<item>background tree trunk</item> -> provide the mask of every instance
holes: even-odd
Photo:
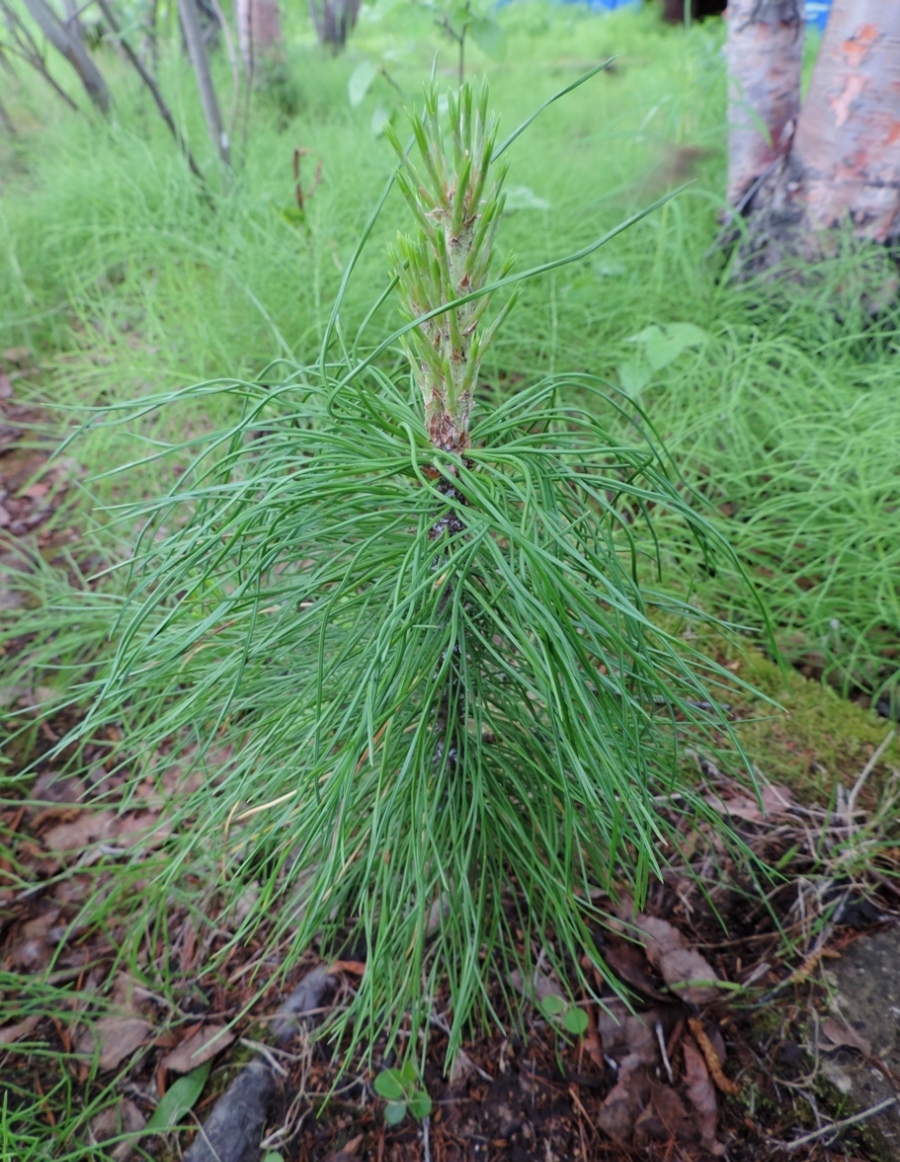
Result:
[[[900,2],[896,0],[835,0],[793,145],[790,181],[801,183],[792,193],[793,199],[801,201],[811,226],[825,229],[849,219],[857,236],[884,243],[900,237]]]
[[[320,42],[324,45],[330,46],[334,51],[339,51],[345,44],[348,35],[355,25],[360,7],[360,0],[310,0],[310,9]]]
[[[72,33],[59,19],[45,0],[24,0],[25,7],[46,38],[69,62],[75,70],[94,105],[106,115],[111,107],[111,97],[106,83],[90,56],[80,36]]]
[[[788,253],[814,260],[833,249],[827,231],[848,224],[857,239],[888,244],[900,240],[900,0],[834,0],[807,97],[791,134],[791,113],[799,80],[799,51],[776,58],[775,48],[752,55],[760,23],[757,12],[778,7],[778,0],[732,0],[729,9],[728,47],[729,71],[771,138],[745,121],[734,125],[729,137],[729,202],[749,218],[749,240],[741,250],[751,269],[773,265]],[[753,15],[754,39],[739,17]],[[793,82],[788,74],[797,68]]]
[[[196,0],[178,0],[178,7],[185,38],[193,67],[210,138],[221,159],[226,165],[230,165],[230,144],[224,128],[212,77],[197,8]]]
[[[236,0],[236,16],[239,42],[241,53],[248,71],[253,67],[253,63],[264,57],[282,42],[278,0]]]
[[[787,155],[799,115],[804,24],[802,0],[731,0],[727,11],[728,35],[726,51],[729,79],[728,202],[737,207],[755,182],[779,160]]]

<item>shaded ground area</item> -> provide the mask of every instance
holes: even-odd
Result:
[[[829,809],[802,804],[786,785],[766,783],[757,803],[706,759],[698,758],[704,793],[760,862],[757,869],[708,825],[684,820],[670,869],[637,915],[627,900],[596,899],[607,919],[595,928],[596,945],[631,1007],[595,972],[596,999],[571,996],[575,985],[549,971],[545,948],[531,948],[536,964],[533,980],[505,976],[501,965],[489,968],[496,1011],[506,1013],[501,983],[519,990],[527,999],[525,1019],[509,1032],[475,1036],[444,1075],[446,997],[435,1006],[433,1035],[421,1084],[434,1102],[429,1119],[387,1125],[373,1082],[397,1062],[376,1044],[369,1063],[345,1060],[341,1048],[314,1038],[315,1027],[355,988],[366,968],[363,956],[323,966],[313,950],[283,978],[262,933],[210,967],[234,930],[214,887],[196,882],[194,907],[173,902],[170,914],[148,925],[135,959],[124,963],[128,917],[110,914],[104,928],[79,923],[85,895],[109,890],[118,861],[137,850],[151,876],[165,848],[165,815],[186,787],[177,767],[138,789],[131,806],[122,800],[122,786],[103,786],[103,747],[98,745],[88,781],[40,775],[29,800],[1,815],[9,853],[0,900],[2,910],[3,1074],[11,1130],[94,1158],[175,1157],[171,1127],[183,1123],[182,1148],[194,1139],[190,1160],[252,1158],[252,1151],[204,1153],[196,1122],[208,1119],[220,1094],[254,1057],[267,1081],[241,1097],[239,1115],[220,1105],[231,1147],[247,1125],[285,1160],[308,1162],[375,1160],[538,1162],[579,1158],[890,1159],[883,1140],[852,1115],[882,1101],[896,1083],[896,1046],[859,1028],[861,1005],[876,1023],[880,996],[896,996],[897,964],[886,942],[878,983],[861,957],[869,928],[896,938],[900,848],[891,845],[897,778],[877,751]],[[867,1077],[875,1069],[889,1088],[859,1088],[848,1105],[834,1076],[837,1063]],[[850,1003],[835,1003],[831,973],[835,972]]]

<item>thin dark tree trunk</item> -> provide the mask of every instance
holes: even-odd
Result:
[[[47,69],[38,46],[29,30],[4,0],[0,0],[0,6],[16,45],[15,52],[31,67],[38,72],[63,101],[74,111],[78,111],[78,104],[66,93]],[[4,55],[0,54],[7,69],[12,69]]]
[[[203,176],[186,142],[180,132],[155,80],[146,69],[128,42],[121,34],[120,29],[114,14],[105,0],[96,0],[111,31],[116,37],[124,54],[133,66],[153,97],[162,118],[188,163],[192,173],[203,181]]]
[[[79,36],[71,32],[59,19],[45,0],[22,0],[25,6],[45,37],[69,62],[78,75],[86,92],[95,106],[105,115],[110,111],[111,97],[106,83]]]
[[[188,51],[192,62],[210,138],[221,159],[226,165],[230,165],[230,144],[224,128],[209,65],[209,60],[199,18],[196,0],[178,0],[178,6]]]
[[[14,124],[2,100],[0,100],[0,122],[9,136],[14,138],[18,136]]]

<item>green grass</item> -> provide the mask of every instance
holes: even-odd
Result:
[[[487,68],[504,127],[512,127],[543,97],[594,62],[616,54],[615,68],[546,113],[513,148],[510,186],[525,186],[552,208],[515,210],[504,226],[504,244],[522,268],[576,249],[686,175],[696,184],[594,258],[531,284],[492,354],[487,380],[498,389],[562,369],[618,378],[636,350],[623,341],[653,323],[691,322],[705,328],[710,340],[657,373],[641,395],[687,478],[736,515],[717,518],[767,595],[787,655],[809,662],[842,687],[881,692],[894,681],[900,609],[897,591],[897,479],[891,455],[900,422],[891,397],[891,360],[896,356],[896,305],[883,310],[876,326],[865,313],[862,288],[885,278],[849,252],[828,263],[817,286],[781,293],[767,285],[733,287],[721,279],[721,259],[707,253],[717,231],[724,167],[724,83],[716,24],[683,31],[660,28],[647,13],[595,18],[580,10],[524,5],[503,11],[509,50],[500,64],[472,53],[472,69]],[[345,83],[359,59],[393,49],[392,77],[414,98],[438,48],[438,71],[453,72],[453,53],[427,26],[399,17],[362,23],[345,58],[323,58],[305,25],[298,25],[279,80],[256,96],[243,164],[211,213],[135,82],[108,53],[103,62],[116,78],[117,117],[108,129],[55,107],[34,86],[4,99],[21,120],[39,103],[45,127],[32,130],[14,155],[4,145],[7,176],[0,201],[0,333],[5,344],[32,344],[45,368],[45,395],[73,407],[159,391],[213,376],[256,376],[273,357],[309,360],[320,342],[341,273],[391,162],[387,144],[370,133],[372,110],[400,99],[380,78],[360,108],[350,109]],[[399,197],[391,197],[349,286],[341,321],[350,335],[386,280],[384,250],[404,216]],[[206,145],[189,76],[177,60],[165,71],[165,86],[215,187],[220,184]],[[73,450],[87,464],[128,462],[134,435],[119,430],[92,434]],[[736,602],[730,578],[712,578],[696,590],[708,607],[758,627],[753,609]],[[322,183],[308,202],[305,223],[292,222],[294,147],[313,150],[303,163],[307,186],[321,161]],[[160,481],[147,471],[95,488],[98,501],[154,493]],[[142,438],[168,440],[182,423],[201,429],[226,417],[189,412],[142,428]],[[368,326],[372,343],[397,325],[390,300]]]

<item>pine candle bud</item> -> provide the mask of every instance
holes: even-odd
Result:
[[[442,131],[436,87],[426,88],[424,112],[410,115],[418,156],[414,162],[391,130],[386,134],[402,162],[396,181],[414,213],[417,225],[414,235],[399,235],[393,255],[406,320],[423,320],[407,334],[406,348],[423,396],[427,432],[433,445],[446,451],[461,452],[469,445],[469,422],[480,363],[501,322],[512,305],[512,298],[489,327],[480,326],[491,296],[486,294],[428,319],[428,315],[442,305],[481,290],[487,284],[493,256],[494,237],[503,211],[506,165],[498,168],[488,188],[488,178],[497,135],[497,119],[487,114],[488,92],[485,84],[477,94],[469,83],[448,100],[448,132]],[[501,279],[508,270],[508,264],[499,271]]]

